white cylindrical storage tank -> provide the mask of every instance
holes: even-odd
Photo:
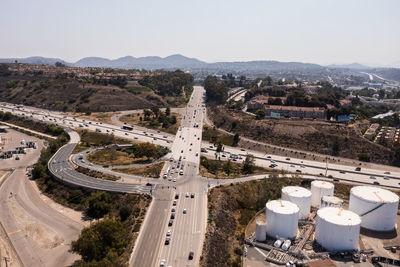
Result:
[[[349,209],[361,216],[362,221],[361,226],[367,229],[378,231],[389,231],[395,228],[398,206],[399,202],[399,198],[395,193],[381,188],[370,186],[356,186],[351,189],[350,194]]]
[[[283,200],[273,200],[266,203],[266,229],[267,233],[270,237],[277,238],[295,238],[297,234],[297,230],[299,214],[299,209],[297,205],[291,202]]]
[[[281,244],[282,246],[283,240],[284,239],[277,239],[274,243],[274,247],[279,248],[280,248]]]
[[[282,249],[286,251],[287,250],[288,250],[291,244],[291,241],[289,240],[285,240],[282,246]]]
[[[281,195],[281,199],[289,201],[295,204],[299,207],[299,219],[307,219],[309,215],[310,211],[311,203],[311,192],[307,189],[302,187],[296,186],[287,186],[282,188]]]
[[[318,210],[316,223],[315,236],[316,240],[321,246],[330,251],[344,251],[357,249],[358,245],[361,221],[361,218],[354,212],[334,207],[326,207]]]
[[[316,180],[318,181],[313,181],[311,184],[311,188],[312,198],[311,203],[313,207],[320,207],[321,203],[321,200],[322,196],[329,195],[333,195],[334,193],[334,184],[333,184],[329,182],[322,181]]]
[[[265,221],[258,220],[257,222],[256,220],[256,236],[256,240],[262,242],[266,240],[266,225]]]
[[[322,196],[321,201],[321,208],[326,207],[334,207],[341,208],[343,205],[343,200],[340,198],[334,196],[324,195],[326,196]]]

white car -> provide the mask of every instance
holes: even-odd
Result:
[[[166,235],[169,236],[171,236],[171,232],[172,232],[170,229],[168,230]]]
[[[176,178],[175,179],[174,177],[173,182],[176,182]]]
[[[169,176],[168,180],[171,181],[172,181],[172,176]]]
[[[160,263],[160,267],[165,267],[166,261],[165,259],[162,259]]]
[[[189,193],[187,192],[186,192],[185,197],[188,198],[189,197]]]
[[[186,214],[187,212],[186,208],[183,209],[183,214]]]

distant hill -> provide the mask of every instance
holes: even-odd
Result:
[[[49,58],[37,56],[33,56],[35,57],[21,58],[8,58],[0,59],[0,63],[13,63],[16,61],[18,61],[18,63],[37,64],[40,65],[44,64],[45,65],[55,65],[56,62],[60,62],[66,65],[70,65],[72,64],[68,63],[61,59],[57,58]]]
[[[296,62],[261,61],[225,62],[208,63],[194,58],[190,58],[179,54],[175,54],[164,58],[156,56],[138,57],[127,56],[112,60],[110,59],[99,57],[86,57],[81,59],[74,63],[68,63],[60,59],[54,58],[35,57],[23,58],[0,59],[0,63],[10,63],[16,60],[21,63],[54,65],[58,61],[70,66],[85,67],[120,68],[143,69],[147,69],[151,70],[156,69],[181,69],[188,70],[199,69],[237,71],[247,70],[252,71],[285,70],[296,70],[300,69],[304,70],[321,69],[325,67],[315,64]]]
[[[201,61],[193,58],[189,58],[178,54],[177,55],[173,55],[163,58],[156,56],[140,57],[136,58],[131,56],[124,57],[113,60],[97,57],[90,57],[84,58],[78,61],[73,65],[83,67],[105,67],[141,69],[165,69],[184,68],[204,66],[208,64]]]
[[[359,70],[372,69],[373,67],[366,66],[358,63],[353,63],[349,64],[344,64],[340,65],[332,64],[327,66],[327,67],[332,68],[344,68],[348,69]]]

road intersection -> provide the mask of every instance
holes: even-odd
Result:
[[[167,266],[197,266],[199,262],[203,241],[206,229],[207,213],[207,193],[209,188],[221,184],[246,181],[263,178],[263,175],[253,176],[235,179],[207,179],[199,176],[199,166],[200,154],[214,159],[215,153],[211,143],[201,141],[203,122],[206,118],[206,110],[204,106],[204,87],[196,86],[186,109],[178,109],[182,116],[181,126],[175,136],[134,126],[132,131],[121,129],[122,123],[118,125],[119,117],[114,118],[115,125],[71,117],[59,112],[54,112],[28,107],[19,107],[6,103],[0,105],[1,110],[50,123],[56,123],[66,128],[71,137],[70,143],[66,145],[57,152],[49,162],[49,168],[56,177],[64,182],[94,189],[116,192],[132,192],[149,193],[152,188],[153,200],[148,211],[130,260],[130,266],[159,266],[164,259]],[[79,135],[69,127],[81,128],[111,134],[121,137],[165,146],[170,148],[171,152],[167,157],[169,169],[167,179],[160,179],[144,178],[128,183],[115,182],[100,180],[76,172],[69,161],[69,157],[74,147],[79,141]],[[378,169],[363,167],[360,171],[356,171],[354,166],[331,164],[327,167],[326,162],[321,162],[271,155],[256,151],[252,151],[226,146],[221,154],[221,160],[234,159],[241,163],[248,154],[254,155],[256,165],[268,167],[272,164],[277,164],[274,168],[284,170],[290,173],[297,173],[312,179],[332,179],[371,184],[378,182],[381,186],[399,188],[400,176],[400,169],[392,167],[390,172],[384,171],[385,165]],[[168,229],[171,230],[170,241],[168,245],[164,245]],[[85,167],[103,171],[99,166],[86,166]],[[175,217],[172,221],[172,225],[168,226],[172,212]],[[193,259],[189,259],[189,252],[193,252]],[[201,148],[206,148],[207,152],[200,153]],[[143,183],[151,183],[150,188]],[[179,198],[175,199],[175,194],[179,194]],[[172,206],[176,199],[176,206]],[[181,168],[183,173],[179,174]]]

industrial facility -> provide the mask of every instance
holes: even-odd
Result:
[[[351,189],[348,202],[334,195],[334,184],[326,181],[312,181],[311,190],[297,186],[289,186],[281,188],[281,199],[269,200],[265,206],[265,220],[256,219],[255,232],[246,239],[246,244],[265,250],[266,260],[279,265],[296,266],[308,266],[308,262],[321,261],[340,256],[349,258],[355,262],[366,261],[369,256],[371,261],[378,259],[372,256],[375,250],[367,247],[361,240],[361,232],[370,230],[378,238],[392,232],[396,236],[396,221],[399,202],[399,198],[395,193],[381,188],[370,186],[356,186]],[[391,247],[392,251],[400,247],[400,245]]]

